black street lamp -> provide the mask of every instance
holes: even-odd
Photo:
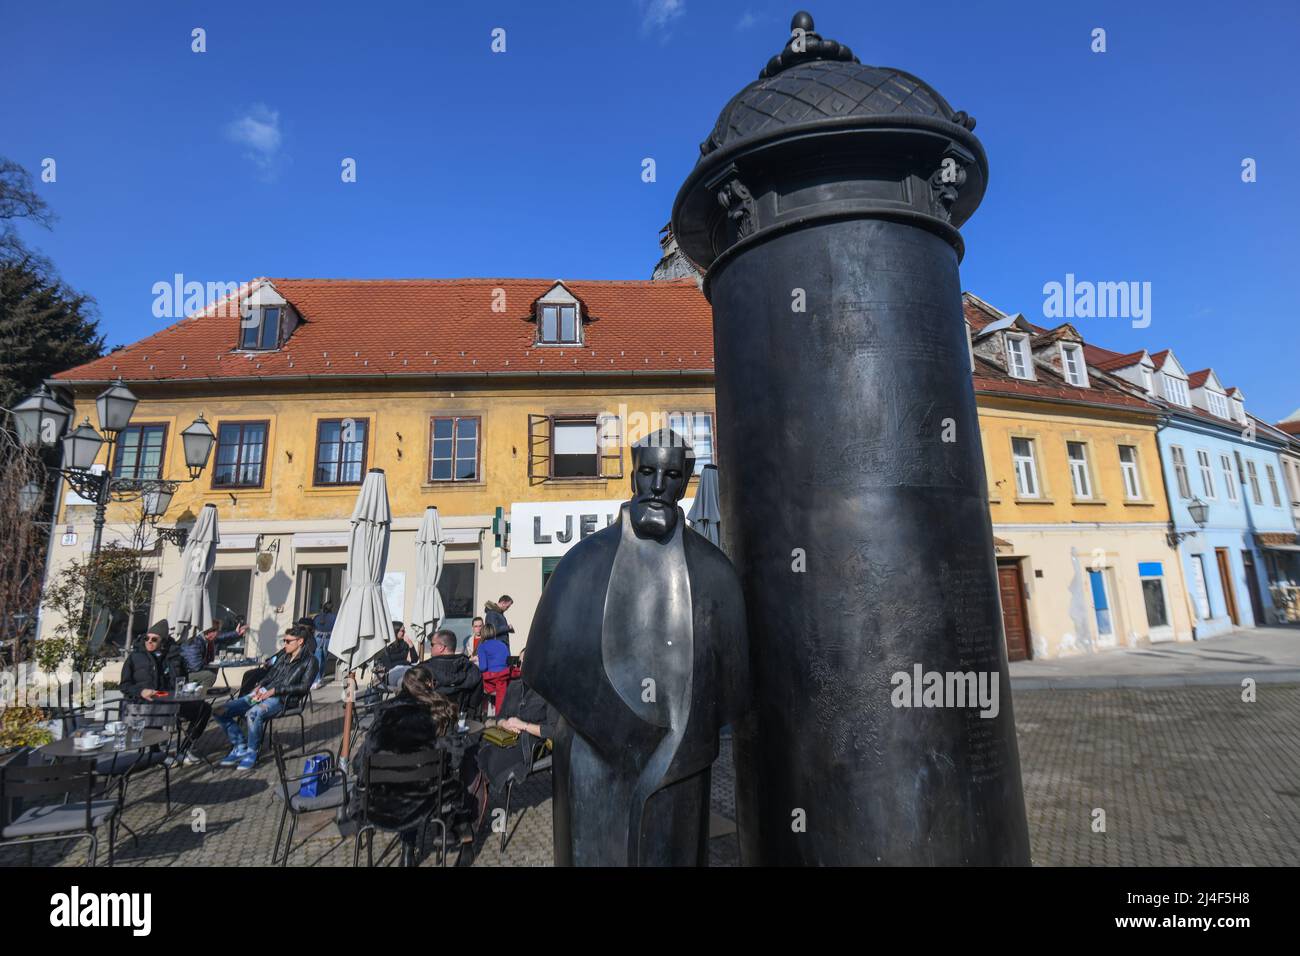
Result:
[[[1209,505],[1198,497],[1193,497],[1187,508],[1190,516],[1200,530],[1207,526]],[[1198,531],[1188,531],[1182,532],[1178,531],[1171,516],[1167,538],[1170,547],[1176,549],[1182,541],[1199,533]]]
[[[183,450],[189,477],[183,480],[118,478],[113,476],[114,451],[120,435],[128,427],[139,401],[120,377],[96,398],[96,408],[103,435],[91,425],[88,417],[72,431],[64,435],[73,413],[52,397],[44,385],[12,410],[20,441],[28,448],[51,447],[61,439],[63,446],[62,467],[55,469],[78,495],[94,503],[95,511],[91,558],[93,563],[100,550],[107,506],[110,501],[145,499],[145,513],[154,524],[164,514],[180,484],[198,479],[209,460],[217,439],[201,413],[182,433]],[[176,541],[186,532],[180,529],[159,529],[161,538]],[[102,472],[92,471],[94,464],[105,445],[107,449],[107,464]]]

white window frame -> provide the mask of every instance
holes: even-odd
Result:
[[[1282,503],[1275,470],[1271,464],[1265,463],[1265,469],[1266,477],[1270,486],[1271,495],[1275,507],[1282,507]]]
[[[1167,372],[1163,372],[1163,386],[1166,399],[1183,407],[1190,407],[1190,401],[1186,381],[1176,377]]]
[[[1226,488],[1226,492],[1228,500],[1234,503],[1238,502],[1239,498],[1236,485],[1234,481],[1233,468],[1231,458],[1228,454],[1220,454],[1220,466]]]
[[[1207,498],[1212,500],[1216,499],[1210,455],[1207,449],[1195,449],[1198,465],[1201,475],[1203,490]]]
[[[1193,571],[1193,597],[1196,604],[1196,609],[1201,620],[1209,620],[1212,616],[1212,612],[1206,578],[1204,556],[1203,554],[1192,554],[1191,559],[1191,564]]]
[[[1012,456],[1018,497],[1036,499],[1041,497],[1041,485],[1037,471],[1035,445],[1034,439],[1021,436],[1012,436]],[[1028,455],[1022,455],[1016,451],[1016,442],[1024,442],[1028,449]]]
[[[1141,481],[1137,447],[1133,445],[1119,445],[1119,458],[1126,499],[1131,500],[1141,500],[1142,496]],[[1127,462],[1124,459],[1124,453],[1126,449],[1131,452],[1132,460]]]
[[[1067,382],[1076,387],[1086,388],[1090,387],[1082,346],[1075,343],[1061,343],[1060,347],[1063,375]],[[1076,367],[1072,373],[1070,368],[1072,360]]]
[[[1144,365],[1141,368],[1145,391],[1149,395],[1153,395],[1155,391],[1155,386],[1153,373],[1151,368]]]
[[[1180,499],[1188,500],[1192,498],[1190,479],[1187,469],[1184,451],[1181,446],[1174,445],[1170,447],[1177,488]]]
[[[1069,465],[1073,494],[1076,499],[1090,500],[1093,496],[1088,464],[1088,451],[1086,443],[1079,441],[1067,441],[1067,458]],[[1077,446],[1083,458],[1076,459],[1073,454],[1073,449]]]
[[[1008,374],[1015,378],[1026,380],[1034,380],[1032,351],[1029,345],[1029,336],[1022,334],[1009,334],[1005,335]],[[1016,371],[1018,366],[1015,359],[1019,359],[1019,365],[1021,372]]]
[[[1226,396],[1217,392],[1207,389],[1206,391],[1208,408],[1211,413],[1218,417],[1228,420],[1233,420]]]
[[[1255,463],[1253,460],[1247,459],[1245,461],[1246,476],[1250,486],[1252,499],[1256,505],[1263,506],[1263,501],[1262,492]]]

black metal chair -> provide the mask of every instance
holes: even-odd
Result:
[[[439,864],[446,860],[447,826],[445,818],[447,753],[442,748],[432,747],[424,750],[403,754],[381,752],[368,754],[364,761],[358,787],[360,802],[359,827],[355,838],[353,866],[358,866],[362,839],[366,838],[368,866],[374,867],[373,845],[375,832],[394,833],[394,838],[379,857],[381,862],[399,839],[403,841],[402,866],[414,866],[417,861],[416,847],[424,844],[429,826],[436,823],[440,832]],[[398,824],[376,814],[372,803],[377,787],[401,786],[406,799],[423,798],[422,810]],[[404,839],[413,835],[411,831],[418,831],[418,840]]]
[[[553,756],[549,740],[543,740],[536,743],[531,750],[531,756],[523,779],[526,780],[537,774],[550,770],[552,766]],[[509,825],[509,814],[513,788],[517,779],[512,775],[507,783],[503,826],[498,853],[503,855],[509,836],[513,831]],[[514,829],[518,827],[527,808],[521,813]]]
[[[325,749],[302,755],[303,759],[321,755],[329,755],[331,770],[289,775],[284,747],[277,743],[273,749],[279,780],[279,788],[271,792],[282,800],[282,811],[270,865],[275,865],[278,859],[281,866],[287,866],[299,817],[303,813],[339,808],[346,804],[348,792],[348,776],[340,767],[333,751]],[[315,776],[324,790],[316,796],[303,796],[298,792],[301,782]],[[292,816],[287,840],[284,845],[284,856],[280,857],[279,849],[286,822]]]
[[[171,813],[170,775],[173,761],[178,752],[181,739],[179,702],[146,700],[122,702],[119,719],[128,721],[137,717],[143,719],[145,729],[166,730],[170,736],[163,744],[145,751],[134,751],[106,754],[98,758],[95,773],[112,778],[120,778],[121,785],[119,797],[124,811],[126,807],[126,793],[129,782],[147,771],[160,768],[164,776],[165,809],[164,818]]]
[[[0,846],[23,845],[87,837],[91,843],[87,865],[96,866],[99,840],[98,829],[106,824],[109,828],[108,863],[112,866],[117,824],[121,808],[119,799],[104,797],[95,799],[96,777],[93,758],[83,758],[46,765],[0,767]],[[25,807],[8,820],[12,800],[22,800]]]
[[[300,753],[305,752],[305,718],[308,707],[312,706],[311,693],[308,689],[292,706],[288,706],[282,711],[267,720],[265,730],[267,743],[274,749],[276,745],[275,734],[275,727],[280,720],[296,718],[299,722],[300,740],[298,751]]]
[[[359,737],[368,732],[382,703],[392,694],[388,689],[381,686],[374,686],[357,693],[353,702],[353,717],[349,737],[349,753],[356,753],[356,743]]]

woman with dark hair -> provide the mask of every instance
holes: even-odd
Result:
[[[355,765],[360,770],[371,754],[406,754],[434,748],[437,738],[444,735],[457,719],[457,708],[445,697],[435,691],[431,675],[422,668],[410,668],[404,673],[398,694],[377,708],[373,725],[367,734]],[[409,845],[415,842],[419,830],[415,825],[438,807],[439,794],[427,784],[393,784],[372,784],[368,798],[368,818],[387,829],[407,829],[403,838]]]

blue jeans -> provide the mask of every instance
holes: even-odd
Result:
[[[254,754],[259,751],[265,722],[284,711],[285,705],[282,697],[274,696],[260,702],[255,702],[249,694],[231,701],[213,715],[225,731],[232,747],[247,746]],[[238,721],[242,717],[246,717],[248,727],[246,736]]]
[[[330,632],[316,631],[314,636],[316,641],[316,650],[315,655],[318,665],[317,676],[316,680],[323,683],[325,678],[325,668]]]

